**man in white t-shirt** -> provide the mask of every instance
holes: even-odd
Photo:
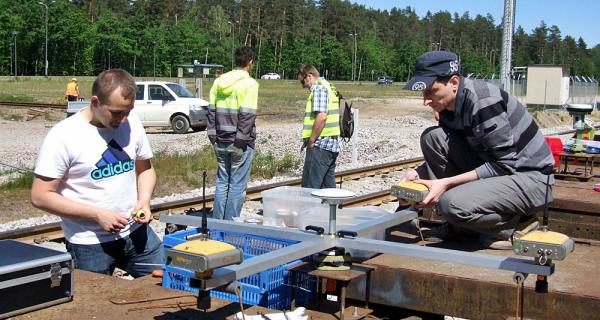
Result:
[[[92,86],[91,105],[54,126],[44,140],[37,159],[31,197],[34,206],[59,216],[67,243],[67,249],[74,259],[76,268],[110,275],[118,267],[137,277],[151,273],[163,260],[161,241],[148,225],[152,218],[149,205],[156,181],[156,174],[151,162],[152,154],[147,137],[139,119],[131,111],[134,107],[136,88],[135,81],[129,73],[120,69],[111,69],[101,73]]]

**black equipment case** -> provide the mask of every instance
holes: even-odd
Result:
[[[31,244],[24,243],[12,240],[0,240],[0,319],[69,301],[73,299],[73,259],[69,253],[59,251]]]

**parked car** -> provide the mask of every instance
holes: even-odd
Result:
[[[135,83],[137,88],[134,108],[132,112],[136,113],[145,127],[160,127],[171,126],[175,133],[184,133],[188,132],[190,128],[194,131],[201,131],[206,129],[207,125],[207,120],[208,102],[202,99],[196,98],[192,93],[182,86],[176,83],[160,81],[140,81]],[[89,105],[90,101],[74,101],[67,104],[67,117],[77,112],[81,109]]]
[[[393,78],[392,78],[388,76],[382,76],[378,77],[378,84],[386,85],[393,84]]]
[[[389,85],[393,84],[393,78],[386,76],[380,76],[378,79],[378,84],[385,85]]]
[[[266,79],[275,80],[280,79],[280,78],[279,74],[275,73],[267,73],[263,75],[262,74],[261,79]]]

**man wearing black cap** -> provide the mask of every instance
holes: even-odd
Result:
[[[456,54],[445,51],[426,52],[417,59],[414,75],[406,85],[405,89],[422,92],[424,105],[430,107],[439,114],[439,125],[426,129],[421,137],[421,147],[425,161],[423,165],[406,173],[402,181],[413,181],[426,185],[429,189],[429,194],[419,206],[425,207],[435,205],[438,213],[448,221],[439,228],[422,231],[430,236],[444,239],[452,236],[462,229],[477,232],[485,246],[496,249],[511,249],[510,238],[514,231],[526,232],[538,227],[535,211],[544,207],[547,181],[553,184],[553,177],[549,177],[553,163],[552,154],[536,124],[525,108],[512,96],[497,87],[486,82],[460,77],[460,65]],[[551,201],[551,188],[547,200]]]

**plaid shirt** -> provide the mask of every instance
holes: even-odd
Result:
[[[323,85],[313,84],[311,90],[313,93],[313,112],[323,112],[328,113],[328,104],[329,98],[327,89]],[[318,137],[315,143],[315,147],[319,147],[319,148],[333,152],[341,152],[341,144],[339,143],[338,136],[327,136],[325,137]]]

